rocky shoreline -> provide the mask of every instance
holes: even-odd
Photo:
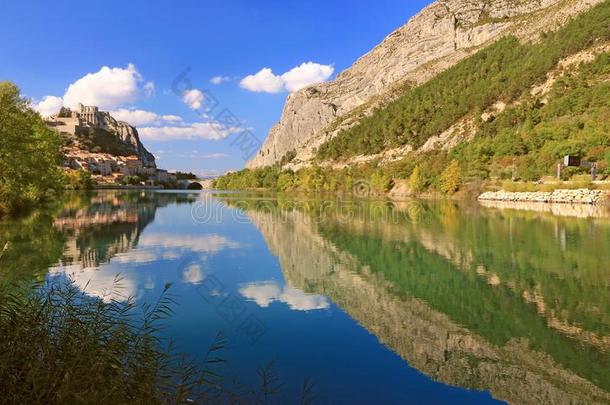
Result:
[[[526,202],[569,204],[581,204],[598,205],[608,201],[608,192],[601,190],[580,189],[574,190],[561,189],[551,192],[508,192],[504,191],[486,192],[482,194],[477,198],[482,201]]]

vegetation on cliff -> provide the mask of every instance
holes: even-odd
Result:
[[[543,82],[561,59],[600,43],[610,40],[610,2],[607,1],[578,17],[557,32],[544,35],[540,43],[521,43],[513,37],[507,37],[482,50],[419,87],[408,89],[403,96],[321,146],[318,151],[318,164],[322,165],[329,160],[348,159],[357,155],[370,155],[407,144],[417,148],[463,119],[472,119],[477,132],[470,141],[460,143],[450,151],[439,149],[409,152],[401,160],[384,164],[378,159],[342,170],[314,167],[292,172],[279,170],[285,162],[275,166],[234,173],[216,180],[216,187],[232,189],[270,188],[282,191],[295,190],[310,192],[350,190],[355,182],[381,183],[371,187],[374,193],[381,193],[391,186],[391,179],[410,179],[415,171],[416,192],[432,189],[451,194],[459,188],[461,183],[489,179],[533,181],[555,173],[557,163],[568,153],[597,163],[600,176],[610,176],[610,53],[602,53],[592,62],[584,63],[572,70],[565,71],[553,85],[545,100],[531,95],[532,87]],[[498,101],[509,105],[504,111],[486,120],[481,119],[483,112]],[[563,172],[563,180],[585,173],[587,169],[569,168]]]
[[[53,131],[47,128],[40,115],[31,109],[28,100],[20,96],[19,88],[10,82],[0,82],[0,215],[11,214],[24,210],[37,203],[52,199],[63,189],[65,178],[59,166],[61,159],[60,151],[61,141],[58,135]]]
[[[244,189],[263,188],[312,192],[351,190],[354,183],[360,181],[374,182],[373,175],[382,179],[380,187],[371,186],[376,194],[391,186],[391,179],[409,179],[417,167],[417,191],[431,189],[451,194],[459,188],[461,183],[489,179],[533,181],[556,173],[556,165],[565,154],[577,155],[598,165],[600,176],[610,176],[610,53],[602,53],[593,62],[583,63],[572,70],[565,71],[553,85],[545,100],[531,94],[532,87],[543,82],[561,59],[600,43],[610,41],[610,2],[607,1],[578,17],[557,32],[545,34],[539,43],[521,43],[513,37],[507,37],[482,50],[419,87],[408,89],[403,96],[321,146],[318,151],[318,164],[323,167],[328,161],[348,159],[357,155],[369,155],[408,144],[416,149],[463,119],[472,119],[477,131],[470,141],[461,143],[451,150],[436,149],[410,152],[398,161],[382,163],[381,158],[358,165],[345,161],[351,168],[338,170],[314,167],[292,172],[279,170],[285,162],[275,166],[234,173],[216,180],[216,187],[223,189]],[[497,102],[508,103],[508,108],[489,119],[482,119],[483,112]],[[563,181],[586,172],[585,168],[569,168],[563,172]]]
[[[468,162],[468,158],[475,157],[475,162],[467,165],[471,170],[484,169],[479,175],[485,176],[492,157],[527,156],[532,162],[544,154],[544,165],[566,153],[586,153],[590,149],[600,144],[587,138],[595,138],[608,122],[607,116],[598,115],[608,113],[608,83],[591,83],[587,75],[607,75],[608,57],[600,58],[593,68],[582,72],[580,79],[556,84],[551,105],[545,108],[539,101],[528,96],[530,88],[546,79],[546,74],[562,59],[592,45],[597,41],[609,40],[610,2],[604,2],[571,22],[556,32],[544,35],[544,39],[536,44],[522,44],[514,37],[506,37],[454,66],[423,85],[409,90],[397,100],[366,118],[354,127],[343,131],[336,137],[320,147],[318,153],[319,159],[335,159],[363,154],[375,154],[387,149],[408,144],[416,148],[422,146],[430,137],[438,135],[469,114],[478,116],[497,101],[510,102],[525,98],[520,108],[510,110],[495,122],[482,126],[476,137],[478,146],[469,150],[469,156],[460,153],[463,162]],[[525,173],[525,178],[548,172],[549,167],[537,167],[530,173]],[[558,133],[538,139],[543,128]],[[536,141],[522,142],[519,138],[536,138]],[[606,118],[596,126],[592,119]],[[604,146],[608,147],[610,142],[607,138]]]

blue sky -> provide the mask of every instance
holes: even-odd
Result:
[[[242,168],[245,163],[240,150],[230,145],[236,133],[216,127],[201,113],[206,103],[202,96],[213,94],[219,105],[210,115],[228,109],[262,141],[270,127],[279,120],[284,102],[290,91],[312,82],[330,80],[431,1],[384,0],[373,2],[361,0],[336,2],[320,1],[296,2],[229,0],[219,1],[64,1],[51,1],[9,1],[3,3],[0,19],[0,80],[11,80],[20,86],[22,93],[34,100],[42,111],[51,110],[60,104],[69,105],[78,100],[98,103],[127,120],[135,121],[147,148],[158,157],[158,166],[172,170],[185,170],[203,174],[223,173],[227,170]],[[172,82],[188,67],[191,93],[172,93]],[[217,84],[210,82],[215,76]]]

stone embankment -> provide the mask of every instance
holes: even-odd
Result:
[[[477,198],[482,201],[527,202],[553,203],[570,204],[600,204],[608,200],[608,193],[601,190],[582,189],[574,190],[561,189],[550,192],[508,192],[504,191],[490,192],[485,192]]]

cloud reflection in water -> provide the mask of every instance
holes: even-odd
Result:
[[[264,282],[250,283],[240,288],[239,291],[242,296],[254,302],[262,308],[266,308],[275,301],[278,301],[287,304],[292,310],[303,311],[307,311],[325,309],[329,307],[329,302],[326,296],[313,294],[308,294],[298,289],[285,286],[280,286],[276,281],[266,281]]]

